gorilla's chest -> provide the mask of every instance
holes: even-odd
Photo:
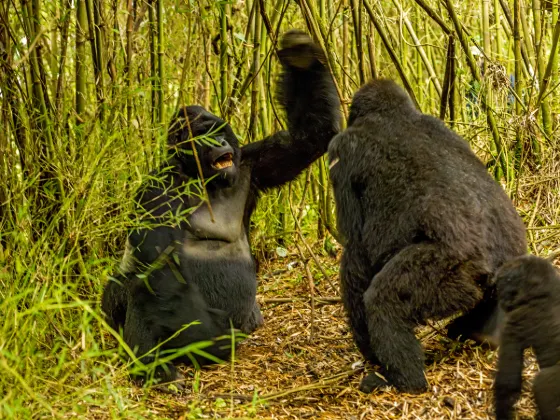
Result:
[[[243,223],[246,204],[249,192],[250,182],[248,174],[243,174],[233,186],[209,192],[209,203],[202,203],[188,218],[188,227],[184,232],[183,254],[199,259],[236,259],[251,260],[250,249]]]

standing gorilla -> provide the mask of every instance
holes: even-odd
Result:
[[[123,326],[125,342],[140,356],[182,329],[178,335],[163,345],[161,349],[174,350],[199,341],[212,342],[211,346],[204,349],[207,357],[189,355],[178,360],[188,363],[194,358],[200,363],[227,358],[231,351],[231,338],[218,339],[230,331],[230,325],[248,335],[264,322],[256,298],[256,272],[248,240],[250,219],[261,191],[276,187],[292,180],[327,150],[328,142],[338,132],[340,120],[339,102],[332,77],[326,66],[323,52],[305,33],[290,30],[284,37],[278,54],[283,67],[279,88],[281,102],[287,113],[289,131],[282,131],[264,139],[239,148],[238,141],[229,124],[198,106],[183,107],[175,117],[169,130],[168,143],[175,151],[158,172],[165,175],[161,180],[149,182],[138,196],[139,205],[151,218],[152,226],[130,232],[128,247],[133,262],[117,280],[108,283],[102,298],[102,308],[113,328]],[[169,364],[156,371],[157,378],[164,382],[177,379],[177,371]],[[201,189],[200,170],[204,178],[211,207],[192,191],[195,187]],[[173,219],[190,208],[192,213],[182,222]],[[145,362],[153,361],[154,355],[141,358]],[[195,321],[201,324],[182,327]]]
[[[506,313],[506,323],[502,333],[499,352],[498,371],[495,382],[495,396],[496,416],[498,420],[507,420],[512,418],[513,406],[520,394],[522,385],[523,350],[531,346],[536,355],[540,370],[535,379],[533,389],[540,417],[544,420],[560,420],[560,275],[554,266],[547,261],[534,256],[522,256],[506,263],[497,271],[496,280],[499,303]]]
[[[389,384],[404,392],[423,392],[428,387],[423,370],[423,351],[414,334],[414,326],[429,319],[441,319],[463,311],[468,312],[452,324],[450,334],[474,337],[484,332],[497,316],[495,289],[489,280],[494,272],[506,261],[526,252],[525,229],[511,202],[500,186],[493,180],[467,143],[438,120],[418,111],[406,93],[391,80],[375,80],[362,87],[354,96],[348,122],[348,129],[334,138],[329,145],[329,153],[339,229],[346,241],[341,267],[341,279],[343,298],[356,344],[366,359],[380,366]],[[360,389],[366,393],[387,384],[373,373],[361,382]]]

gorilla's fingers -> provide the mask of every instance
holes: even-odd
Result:
[[[297,30],[293,30],[286,33],[282,39],[281,44],[281,50],[277,53],[283,64],[302,69],[309,69],[315,62],[317,60],[324,64],[326,62],[324,53],[318,45],[314,43],[312,39],[305,33]]]
[[[390,386],[390,384],[380,376],[375,373],[369,373],[361,382],[359,388],[360,391],[366,393],[370,393],[381,388]]]

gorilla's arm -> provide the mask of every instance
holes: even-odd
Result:
[[[281,131],[260,141],[242,147],[242,160],[251,162],[252,170],[252,182],[258,189],[265,189],[275,187],[292,180],[314,161],[326,152],[329,141],[338,132],[341,118],[339,100],[332,77],[329,71],[322,51],[306,34],[296,31],[291,31],[282,39],[282,48],[278,54],[283,66],[279,87],[280,101],[287,114],[289,132]]]
[[[495,381],[495,402],[496,416],[497,420],[510,419],[513,406],[521,391],[522,385],[523,352],[524,348],[522,341],[518,335],[516,326],[510,322],[505,327],[502,336],[502,341],[499,349],[498,370]]]

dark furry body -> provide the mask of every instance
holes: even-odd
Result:
[[[284,67],[280,82],[280,100],[287,113],[289,129],[240,148],[231,128],[220,119],[199,107],[188,107],[181,110],[170,128],[169,144],[179,149],[160,170],[165,176],[147,184],[138,197],[139,206],[160,226],[131,232],[129,240],[133,263],[118,280],[107,285],[103,297],[103,309],[114,327],[123,326],[126,343],[142,355],[185,325],[198,319],[202,324],[189,327],[162,349],[176,349],[201,340],[209,340],[214,343],[206,351],[220,359],[226,359],[231,351],[230,338],[215,339],[230,332],[230,326],[248,334],[264,322],[256,300],[256,272],[248,241],[250,219],[261,192],[281,185],[292,180],[325,152],[329,141],[338,131],[340,120],[339,102],[331,75],[325,66],[323,52],[303,33],[291,30],[282,41],[282,49],[278,54]],[[206,134],[217,129],[216,137],[220,139],[216,147],[196,144],[205,179],[216,176],[207,186],[214,221],[207,206],[195,195],[184,191],[189,182],[198,177],[196,163],[191,156],[180,151],[191,146],[181,146],[190,138]],[[234,165],[225,171],[213,171],[210,166],[212,154],[221,149],[232,150]],[[162,227],[163,220],[189,208],[195,209],[185,220]],[[172,365],[158,374],[164,381],[173,380],[177,375]],[[169,257],[154,270],[145,268],[162,259],[162,253],[172,245]],[[203,358],[197,358],[198,363],[208,362]],[[191,358],[183,358],[183,362],[191,362]]]
[[[465,141],[438,120],[417,111],[405,92],[390,80],[376,80],[362,87],[354,96],[347,130],[332,139],[329,150],[339,229],[346,241],[341,267],[343,299],[357,345],[364,356],[374,364],[379,364],[389,384],[407,392],[422,392],[427,386],[423,370],[423,352],[414,335],[413,328],[429,319],[440,319],[462,311],[467,313],[450,327],[453,335],[473,336],[487,328],[487,323],[496,321],[497,306],[494,289],[488,280],[505,261],[526,252],[525,229],[511,202],[502,189],[491,177]],[[378,376],[371,374],[362,382],[361,389],[367,392],[385,384]]]
[[[534,381],[533,389],[540,418],[544,420],[560,420],[560,272],[546,260],[533,256],[524,256],[506,263],[496,275],[499,303],[506,313],[506,323],[503,329],[498,362],[498,370],[495,382],[495,396],[496,416],[498,420],[505,420],[513,418],[513,407],[521,392],[524,349],[533,347],[540,369]]]

